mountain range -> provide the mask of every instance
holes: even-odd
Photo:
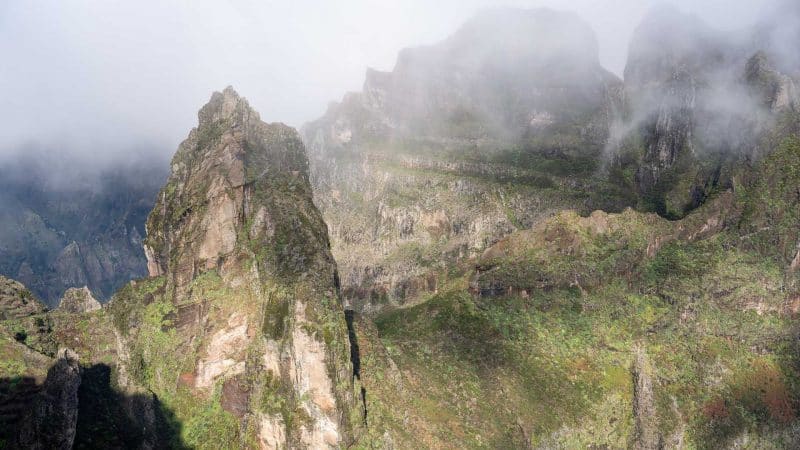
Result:
[[[297,129],[265,121],[232,87],[213,94],[165,171],[144,163],[99,176],[96,182],[50,184],[31,161],[3,167],[0,226],[0,448],[592,448],[798,448],[800,444],[800,328],[800,71],[795,28],[764,22],[738,33],[721,32],[670,7],[651,10],[633,35],[623,79],[601,67],[594,31],[575,14],[547,10],[496,9],[480,13],[438,44],[402,50],[392,72],[367,70],[362,91],[346,94],[321,117]],[[799,19],[800,11],[788,1],[781,13]]]

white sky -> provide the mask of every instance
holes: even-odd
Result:
[[[339,100],[346,90],[360,90],[366,66],[390,71],[400,48],[437,42],[482,8],[495,6],[548,7],[577,12],[597,31],[603,66],[621,75],[630,36],[644,13],[657,2],[649,0],[382,0],[136,0],[0,0],[0,156],[12,154],[25,144],[36,144],[54,151],[70,148],[88,155],[114,155],[137,148],[150,148],[169,156],[196,122],[196,112],[214,91],[232,84],[260,113],[265,121],[280,121],[296,126],[321,115],[330,101]],[[755,19],[768,0],[667,0],[688,12],[695,13],[722,30],[740,28]]]

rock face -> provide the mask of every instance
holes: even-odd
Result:
[[[66,291],[59,304],[58,310],[73,313],[82,313],[89,312],[101,309],[102,305],[93,297],[91,292],[88,287],[84,286],[83,288],[71,288]]]
[[[582,208],[595,200],[573,195],[578,191],[600,191],[593,186],[619,95],[620,81],[600,66],[593,32],[574,15],[546,10],[497,10],[490,10],[465,23],[454,35],[435,45],[401,50],[393,72],[368,71],[362,92],[347,94],[341,102],[331,106],[325,116],[303,127],[304,137],[310,152],[315,199],[331,231],[334,255],[340,266],[344,296],[357,309],[376,311],[388,304],[398,304],[435,290],[446,281],[442,268],[475,255],[513,230],[530,226],[535,221],[562,207]]]
[[[645,207],[671,218],[681,217],[704,202],[714,192],[730,188],[737,163],[754,158],[762,134],[778,116],[795,111],[798,98],[796,84],[789,74],[780,72],[776,67],[785,67],[786,56],[775,52],[771,38],[757,38],[759,31],[747,32],[742,36],[718,32],[698,19],[665,6],[650,12],[632,37],[625,73],[624,86],[626,107],[622,119],[627,124],[620,129],[633,131],[625,137],[615,137],[614,142],[622,141],[622,159],[636,159],[634,188],[639,192]]]
[[[22,284],[14,280],[0,276],[0,320],[16,319],[42,313],[47,310],[45,306],[37,300],[29,290]]]
[[[156,161],[121,165],[98,171],[82,167],[83,163],[59,152],[44,154],[38,154],[3,164],[0,168],[0,273],[22,282],[50,307],[56,307],[66,288],[88,286],[99,300],[106,300],[120,287],[132,279],[147,275],[146,262],[141,243],[145,221],[166,174],[162,162]]]
[[[60,349],[55,363],[48,372],[47,378],[41,390],[23,421],[20,428],[16,444],[18,448],[33,449],[71,449],[75,438],[78,415],[78,390],[81,383],[81,370],[77,354],[67,349]]]
[[[280,233],[295,234],[290,228],[297,223],[282,224],[274,216],[277,211],[270,211],[270,207],[277,207],[278,194],[268,195],[257,190],[268,181],[284,183],[287,191],[301,191],[308,178],[308,165],[302,143],[294,130],[281,124],[264,124],[254,110],[230,88],[223,93],[217,93],[199,112],[200,124],[181,145],[172,161],[172,172],[148,220],[145,249],[150,276],[166,275],[180,288],[200,272],[218,268],[223,273],[237,246],[246,244],[245,240],[264,241],[287,238]],[[309,268],[317,261],[306,260],[307,255],[322,258],[328,255],[286,254],[272,262],[289,272]],[[247,236],[236,235],[244,230]],[[326,245],[314,242],[309,245]]]
[[[771,112],[776,113],[786,110],[797,110],[800,103],[800,99],[796,85],[792,78],[778,71],[772,64],[765,52],[759,51],[747,61],[745,72],[745,79],[747,83],[754,90],[754,94]]]
[[[634,407],[635,427],[634,450],[657,450],[663,447],[662,437],[659,432],[658,420],[656,410],[652,368],[645,352],[641,347],[636,347],[632,370],[634,391]]]
[[[336,448],[351,442],[359,422],[351,419],[356,414],[348,336],[338,292],[336,266],[330,252],[326,228],[312,201],[308,164],[303,145],[296,131],[282,124],[266,124],[232,88],[215,93],[199,113],[199,125],[180,146],[172,162],[172,172],[148,220],[145,251],[152,280],[131,286],[129,292],[117,296],[108,307],[120,325],[131,383],[145,386],[162,398],[175,398],[212,407],[219,421],[232,424],[228,438],[239,440],[240,445],[257,440],[262,448]],[[196,408],[175,410],[180,419],[191,422],[201,412]],[[220,439],[204,428],[189,445],[201,445],[203,439]],[[157,305],[156,322],[147,321],[153,305]],[[154,297],[147,298],[150,286],[158,286]]]

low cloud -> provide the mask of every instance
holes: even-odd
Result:
[[[251,101],[266,121],[283,121],[295,127],[322,114],[328,102],[340,98],[344,91],[360,89],[366,67],[390,70],[400,48],[435,42],[453,32],[462,22],[482,8],[499,5],[492,0],[444,0],[437,2],[418,0],[353,0],[342,2],[300,0],[296,2],[183,0],[124,2],[80,0],[11,0],[0,3],[0,87],[4,101],[0,116],[0,163],[34,148],[90,164],[107,165],[133,156],[166,160],[196,121],[196,112],[213,91],[232,84]],[[622,75],[630,34],[653,1],[632,0],[508,1],[503,4],[516,7],[544,6],[577,12],[597,31],[602,62],[609,70]],[[716,27],[731,29],[743,26],[766,7],[750,0],[671,1],[709,20]]]

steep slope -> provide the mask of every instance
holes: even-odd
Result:
[[[125,287],[108,305],[122,342],[124,367],[119,376],[121,385],[141,385],[153,391],[164,405],[174,410],[187,446],[210,448],[223,441],[237,447],[285,448],[334,448],[351,443],[362,420],[355,393],[347,329],[339,297],[336,265],[330,253],[325,225],[313,204],[306,155],[297,132],[283,124],[265,124],[243,99],[230,88],[215,94],[199,113],[199,124],[174,154],[171,174],[147,223],[145,246],[151,278]]]
[[[588,217],[565,211],[526,230],[515,232],[487,250],[475,264],[420,305],[357,318],[363,382],[369,393],[370,437],[378,446],[390,444],[395,448],[775,448],[797,448],[800,374],[797,363],[797,316],[800,303],[800,278],[790,259],[778,256],[760,242],[796,242],[799,222],[794,214],[782,216],[778,226],[755,236],[741,229],[750,208],[759,209],[763,197],[779,198],[788,176],[798,185],[799,134],[785,141],[758,165],[761,172],[778,163],[789,170],[781,182],[743,185],[741,196],[726,191],[681,220],[670,222],[656,215],[627,210],[619,215],[596,212]]]
[[[284,125],[263,123],[245,100],[230,88],[215,94],[199,113],[199,124],[184,141],[172,161],[172,172],[147,223],[148,234],[144,246],[151,277],[132,282],[116,293],[107,306],[99,307],[88,288],[68,290],[59,308],[50,312],[21,284],[2,278],[0,285],[0,353],[0,419],[5,424],[0,443],[10,448],[219,448],[220,444],[233,448],[342,448],[355,442],[364,423],[363,391],[358,387],[351,357],[358,362],[358,348],[351,352],[348,328],[339,297],[338,278],[324,223],[313,204],[304,147],[296,131]]]
[[[474,80],[457,57],[476,56],[452,43],[478,27],[473,22],[440,46],[402,54],[392,74],[368,73],[363,93],[349,94],[318,121],[303,128],[311,152],[315,197],[328,223],[346,294],[352,304],[370,423],[361,443],[378,448],[794,448],[798,447],[797,311],[800,262],[797,210],[798,117],[792,75],[773,48],[719,33],[671,9],[662,9],[647,18],[633,42],[618,118],[607,116],[605,136],[564,132],[564,116],[535,131],[520,131],[515,104],[508,106],[509,115],[493,116],[461,79]],[[469,105],[464,128],[449,126],[453,105]],[[635,194],[629,197],[603,183],[603,150],[612,157],[607,180]],[[626,203],[654,212],[587,213],[595,207],[619,209]],[[503,32],[481,34],[502,55]],[[499,19],[518,35],[522,12],[520,17]],[[607,111],[617,106],[611,85]],[[583,135],[593,143],[575,147]],[[522,69],[508,61],[509,73]],[[527,80],[535,90],[538,78]]]
[[[55,351],[55,339],[51,336],[53,323],[47,315],[47,308],[20,283],[0,276],[0,353],[0,444],[2,448],[21,449],[71,448],[75,440],[78,411],[78,394],[81,381],[81,368],[76,354],[65,348]]]
[[[761,137],[784,115],[794,113],[800,103],[789,57],[777,48],[774,39],[760,29],[735,34],[718,32],[698,19],[665,6],[650,12],[634,34],[625,71],[625,110],[612,141],[618,170],[612,174],[623,184],[640,195],[640,206],[671,218],[681,217],[707,200],[713,192],[731,188],[741,166],[756,157]],[[791,23],[790,16],[781,19],[780,23]]]
[[[377,310],[388,304],[401,304],[446,282],[448,264],[478,253],[515,229],[528,227],[537,220],[565,207],[592,209],[598,207],[617,208],[626,201],[619,192],[609,192],[595,174],[600,167],[612,113],[618,101],[620,82],[599,65],[594,33],[574,15],[546,10],[520,10],[501,9],[487,11],[471,20],[440,44],[401,51],[393,72],[368,71],[362,92],[346,94],[342,102],[331,106],[324,117],[303,127],[310,154],[315,198],[331,231],[334,254],[340,266],[345,297],[358,309]]]
[[[160,164],[140,163],[99,170],[83,167],[83,162],[70,160],[69,155],[46,155],[35,153],[1,165],[0,169],[0,273],[21,281],[51,307],[56,307],[66,288],[87,286],[102,300],[106,300],[120,287],[130,280],[146,275],[146,262],[141,245],[145,221],[166,174]]]
[[[22,284],[14,280],[9,279],[0,275],[0,320],[19,318],[44,312],[46,309],[40,302],[36,300],[31,292]]]

